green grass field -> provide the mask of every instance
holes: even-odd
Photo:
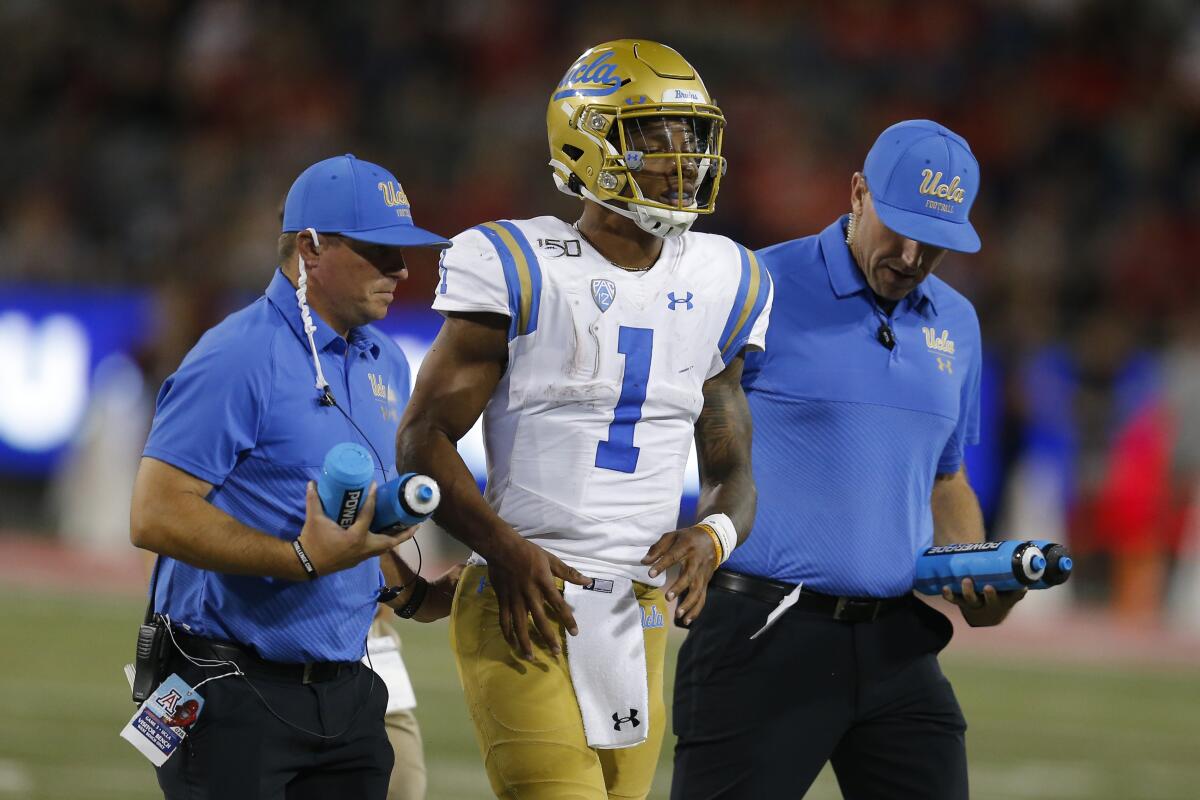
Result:
[[[943,659],[968,718],[972,796],[978,800],[1070,799],[1169,800],[1200,797],[1200,664],[1193,668],[1110,668],[1010,661],[997,664],[953,653]],[[150,765],[117,735],[134,710],[120,666],[130,657],[140,605],[135,599],[4,590],[0,599],[0,798],[127,800],[159,797]],[[427,626],[404,625],[405,655],[419,698],[418,715],[425,734],[431,800],[466,800],[490,797],[462,700],[443,624]],[[652,798],[667,798],[671,742],[667,742]],[[840,796],[828,771],[808,796],[820,800]]]

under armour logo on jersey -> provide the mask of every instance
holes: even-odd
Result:
[[[591,284],[591,293],[596,304],[602,313],[608,310],[615,300],[616,285],[613,281],[606,279],[592,279]]]
[[[630,708],[628,717],[620,717],[619,712],[615,712],[611,715],[614,721],[614,730],[620,731],[623,723],[631,723],[634,728],[638,727],[641,723],[637,718],[638,710],[634,708]]]
[[[937,357],[937,361],[939,370],[948,373],[953,374],[953,363],[951,359],[944,359],[941,357]]]
[[[677,310],[677,306],[682,305],[686,305],[686,310],[693,310],[693,303],[692,301],[694,296],[692,292],[688,291],[685,298],[677,298],[675,292],[668,293],[669,306],[669,310]]]

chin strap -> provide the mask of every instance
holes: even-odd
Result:
[[[662,238],[675,238],[687,232],[699,216],[694,212],[676,211],[638,205],[633,205],[635,221],[643,230]]]
[[[581,184],[577,193],[554,172],[553,177],[556,185],[561,192],[576,197],[583,197],[635,222],[641,230],[664,239],[677,237],[687,232],[699,216],[696,212],[670,210],[633,204],[629,207],[624,207],[616,202],[601,200]],[[550,161],[551,165],[562,167],[558,162]]]

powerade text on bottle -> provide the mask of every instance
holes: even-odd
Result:
[[[962,579],[971,577],[978,591],[986,585],[992,585],[998,592],[1030,587],[1042,579],[1045,572],[1046,560],[1040,548],[1031,541],[1010,540],[1008,541],[956,544],[928,548],[917,560],[914,587],[917,591],[930,595],[940,594],[943,586],[949,585],[956,594],[961,593]]]
[[[325,457],[317,489],[325,513],[342,527],[347,528],[352,525],[363,502],[374,473],[374,464],[371,454],[361,445],[345,442],[333,446]]]

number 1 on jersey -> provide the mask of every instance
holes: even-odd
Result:
[[[625,356],[624,372],[620,394],[614,410],[613,421],[609,427],[607,440],[598,441],[595,462],[596,467],[633,474],[637,465],[639,449],[633,445],[634,430],[642,415],[642,408],[646,397],[653,345],[653,329],[620,326],[619,331],[618,352]]]

